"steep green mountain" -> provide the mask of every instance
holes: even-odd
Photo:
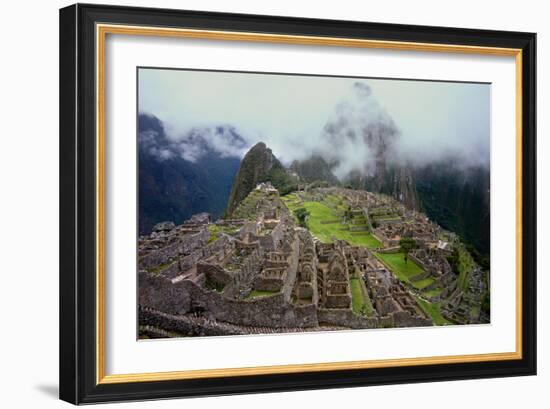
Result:
[[[175,143],[167,138],[162,122],[156,117],[140,113],[139,118],[139,234],[148,234],[155,224],[162,221],[172,221],[178,225],[198,212],[209,212],[215,217],[221,216],[224,212],[233,181],[239,167],[240,158],[233,156],[228,156],[213,149],[205,138],[207,130],[194,129],[181,143]],[[234,129],[226,127],[218,127],[207,131],[213,132],[230,146],[243,147],[245,142]]]
[[[239,170],[235,178],[229,199],[226,214],[230,216],[245,197],[256,187],[258,183],[270,181],[276,189],[278,189],[281,195],[291,192],[297,188],[297,179],[291,176],[282,164],[273,154],[271,150],[263,142],[259,142],[248,151],[242,160],[240,164]]]
[[[409,166],[377,166],[373,174],[364,176],[357,172],[353,172],[345,179],[344,183],[353,188],[386,194],[402,202],[408,209],[420,210],[423,208],[417,193],[415,173],[413,168]]]
[[[443,227],[456,233],[466,242],[474,246],[481,255],[488,255],[490,250],[490,173],[488,168],[480,166],[462,167],[459,161],[447,160],[423,167],[416,170],[416,187],[423,209],[430,218],[434,220]]]
[[[322,181],[327,182],[332,185],[337,185],[339,182],[336,176],[332,172],[330,167],[322,157],[318,155],[313,155],[309,158],[301,161],[295,160],[290,166],[290,170],[298,175],[301,181],[309,183],[317,181]]]

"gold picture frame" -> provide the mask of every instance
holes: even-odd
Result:
[[[94,169],[87,189],[95,191],[94,210],[90,216],[95,221],[93,269],[94,297],[90,301],[87,288],[87,311],[93,303],[95,316],[84,324],[95,332],[93,345],[88,341],[79,357],[70,349],[62,353],[62,359],[70,359],[75,365],[61,374],[61,398],[75,403],[140,398],[139,385],[177,381],[170,395],[160,388],[144,397],[183,396],[209,393],[204,389],[187,387],[185,381],[216,381],[229,378],[246,379],[249,391],[261,390],[262,385],[254,386],[254,381],[264,376],[322,374],[328,379],[337,371],[354,371],[369,375],[369,370],[436,366],[470,365],[469,370],[493,369],[495,376],[499,376],[501,366],[489,364],[508,362],[508,373],[534,373],[534,338],[533,302],[534,268],[533,246],[534,234],[532,206],[525,208],[534,195],[534,169],[526,166],[525,160],[533,155],[531,146],[534,142],[534,97],[532,89],[534,81],[534,34],[498,32],[499,40],[495,42],[485,31],[468,32],[458,29],[440,29],[436,32],[422,32],[423,28],[411,27],[399,36],[412,40],[396,39],[391,25],[376,26],[379,38],[365,38],[374,28],[367,23],[356,23],[356,37],[337,35],[340,26],[328,21],[316,21],[316,34],[287,34],[300,24],[300,19],[273,18],[279,27],[279,32],[248,31],[232,21],[242,20],[244,16],[213,15],[211,27],[195,27],[204,13],[173,12],[171,25],[165,21],[165,16],[161,11],[150,9],[117,8],[79,5],[61,9],[61,39],[72,36],[61,53],[71,67],[76,64],[74,83],[66,83],[61,93],[62,113],[72,126],[62,127],[61,143],[77,145],[79,139],[93,135],[94,154],[82,160]],[[477,54],[515,57],[516,71],[516,113],[516,277],[516,344],[513,352],[470,355],[460,355],[289,365],[248,367],[149,373],[107,374],[105,370],[106,351],[105,334],[105,193],[106,189],[105,156],[106,125],[105,46],[107,37],[115,35],[205,39],[210,40],[365,48],[392,50]],[[78,115],[91,108],[95,113],[94,130],[79,134]],[[68,303],[65,297],[67,290],[63,287],[61,297],[62,313],[71,316],[83,306],[77,297]],[[62,264],[61,281],[73,276],[70,286],[74,292],[78,287],[78,275],[86,273]],[[61,345],[75,339],[73,330],[79,324],[72,322],[61,328]],[[62,219],[62,240],[75,240],[75,225]],[[68,204],[77,210],[82,207],[68,187],[62,194]],[[79,107],[78,97],[82,87],[87,87],[82,98],[95,101],[92,107]],[[89,58],[78,72],[77,50]],[[77,173],[72,156],[66,160],[65,170]],[[263,23],[257,16],[246,16],[250,25]],[[431,41],[417,41],[414,32],[422,34]],[[453,376],[452,370],[443,378],[451,379],[463,376],[458,372]],[[87,369],[77,364],[86,355]],[[75,378],[69,376],[77,369],[84,372]],[[447,40],[451,34],[458,39],[455,44]],[[156,21],[155,25],[139,23],[144,20]],[[62,64],[62,76],[70,70]],[[284,386],[271,386],[275,390],[285,390]],[[83,332],[76,331],[78,337],[84,336]],[[92,282],[88,272],[86,283]],[[528,254],[524,254],[525,245],[529,248]],[[85,35],[77,37],[80,29]],[[223,28],[232,24],[235,29]]]

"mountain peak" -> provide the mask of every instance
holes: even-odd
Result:
[[[250,151],[255,150],[259,150],[263,149],[264,150],[268,149],[266,144],[263,142],[261,141],[257,143],[250,149]]]
[[[264,142],[258,142],[246,153],[241,162],[239,170],[236,176],[228,203],[227,211],[227,215],[231,215],[243,199],[260,183],[268,181],[283,194],[296,188],[297,182],[293,177],[289,175],[285,168]]]
[[[322,181],[327,182],[332,185],[337,185],[339,182],[336,176],[332,172],[330,167],[324,159],[324,158],[318,155],[313,155],[307,159],[301,160],[300,161],[296,160],[292,162],[290,169],[294,172],[305,182],[310,183],[318,181]]]

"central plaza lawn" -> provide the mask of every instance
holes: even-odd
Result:
[[[378,248],[383,245],[367,231],[361,231],[351,232],[346,225],[339,222],[340,216],[332,208],[321,202],[313,201],[308,201],[300,202],[295,194],[290,194],[282,197],[282,200],[291,211],[303,207],[310,213],[307,220],[307,225],[310,231],[323,243],[330,243],[335,239],[344,240],[352,245],[370,248]],[[331,196],[329,200],[335,202],[338,200],[336,196]]]
[[[374,313],[373,307],[369,298],[365,298],[361,289],[361,284],[358,278],[350,278],[350,283],[352,295],[352,307],[354,312],[360,315],[372,316]]]
[[[410,259],[405,263],[404,253],[397,252],[399,253],[375,253],[376,257],[378,257],[401,281],[409,282],[414,285],[414,283],[411,279],[416,276],[423,273],[423,270],[415,263]]]
[[[440,305],[436,303],[431,303],[422,299],[419,297],[415,297],[419,305],[425,313],[431,317],[434,324],[437,325],[451,325],[452,323],[444,318],[441,312]]]
[[[373,248],[381,247],[381,243],[376,239],[367,231],[352,232],[348,230],[346,226],[341,223],[327,223],[339,218],[338,216],[331,208],[320,202],[304,202],[302,207],[306,208],[310,214],[307,220],[307,225],[310,231],[321,241],[325,243],[330,243],[335,238],[339,240],[344,240],[352,245]]]

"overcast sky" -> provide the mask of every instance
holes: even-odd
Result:
[[[402,158],[420,163],[442,158],[449,153],[461,153],[471,164],[488,163],[490,148],[490,85],[416,81],[299,76],[154,69],[139,69],[139,112],[156,115],[164,124],[169,138],[175,141],[184,139],[190,128],[212,126],[222,124],[233,125],[250,145],[263,140],[284,163],[309,156],[314,151],[330,151],[330,146],[322,146],[325,126],[344,106],[347,114],[363,122],[380,115],[393,119],[398,131],[396,148]],[[368,156],[368,147],[354,145],[342,150],[346,156],[339,159],[352,162]],[[358,93],[357,82],[367,86],[368,93]]]

